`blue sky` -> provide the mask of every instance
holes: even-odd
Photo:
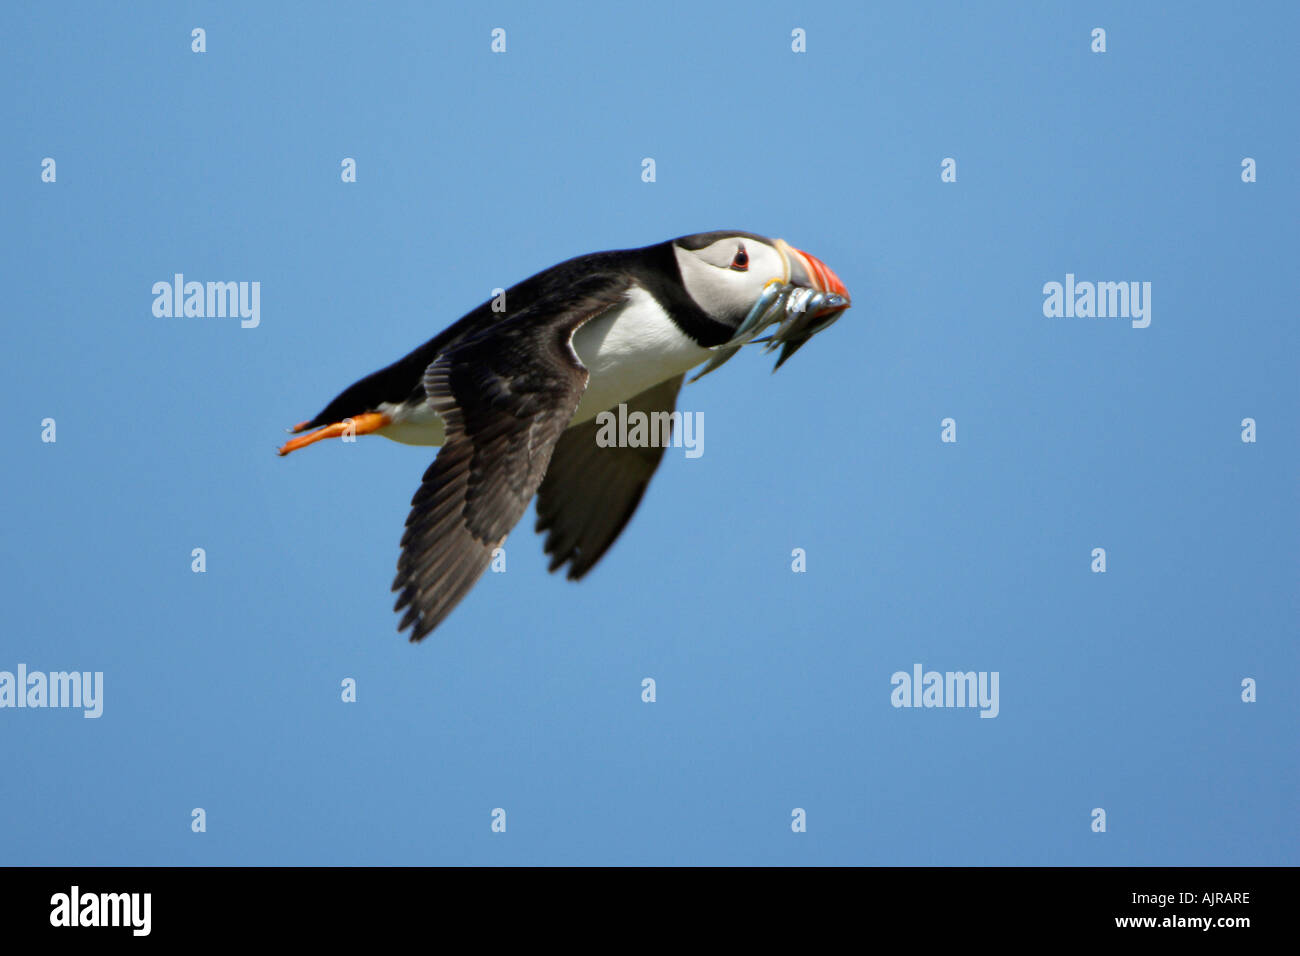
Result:
[[[1298,785],[1296,239],[1296,9],[1284,3],[1130,10],[1131,5],[662,4],[604,9],[485,3],[474,7],[202,4],[5,8],[2,27],[5,326],[1,669],[103,671],[103,716],[53,709],[0,709],[0,863],[52,864],[1296,864]],[[507,541],[507,573],[487,575],[441,628],[418,647],[396,634],[389,591],[403,520],[431,451],[370,438],[275,457],[284,429],[504,287],[569,256],[728,227],[782,237],[828,262],[854,294],[854,308],[776,373],[755,348],[682,393],[681,407],[705,416],[705,454],[669,450],[638,515],[601,565],[579,585],[547,574],[530,512]],[[153,316],[151,286],[179,271],[191,279],[261,282],[261,323]],[[891,707],[891,675],[913,668],[999,673],[1000,710]],[[1077,280],[1151,282],[1151,321],[1045,317],[1043,284]],[[507,53],[489,51],[492,28],[507,30]],[[356,158],[357,183],[340,182],[342,158]],[[1092,28],[1107,30],[1107,52],[1090,52]],[[192,28],[205,28],[207,52],[191,53]],[[806,30],[807,53],[791,52],[793,28]]]

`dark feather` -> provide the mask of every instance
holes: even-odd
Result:
[[[432,362],[422,376],[430,405],[446,422],[446,441],[412,500],[393,590],[400,592],[394,610],[407,609],[398,629],[412,628],[411,641],[421,640],[451,612],[490,564],[492,554],[521,517],[543,479],[556,444],[575,412],[588,376],[572,349],[571,336],[583,323],[622,301],[631,280],[622,275],[598,274],[579,281],[482,330],[471,332]]]
[[[568,579],[579,580],[595,565],[621,533],[635,511],[664,454],[664,447],[600,447],[596,441],[599,428],[594,419],[566,430],[557,444],[538,494],[536,532],[548,532],[543,549],[551,558],[548,570],[553,572],[569,562]],[[627,412],[645,412],[654,424],[653,412],[673,412],[684,376],[677,376],[645,391],[627,401]]]

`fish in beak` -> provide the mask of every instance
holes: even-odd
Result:
[[[852,303],[847,289],[837,275],[819,259],[779,239],[774,242],[786,265],[786,276],[771,279],[729,342],[717,348],[717,353],[690,381],[695,381],[724,364],[748,343],[766,343],[765,353],[781,347],[781,352],[772,371],[777,369],[814,335],[832,325]],[[756,336],[774,324],[776,329],[764,339]]]
[[[792,288],[786,308],[787,314],[768,341],[765,351],[770,351],[780,345],[782,350],[774,368],[778,368],[815,334],[827,328],[836,321],[852,303],[847,289],[837,275],[819,259],[778,239],[775,245],[787,260],[789,267],[789,284]]]

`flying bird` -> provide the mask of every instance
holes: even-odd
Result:
[[[718,231],[687,236],[642,248],[594,253],[570,259],[520,282],[472,311],[410,354],[346,388],[311,420],[295,424],[280,456],[329,437],[375,434],[406,444],[442,446],[411,500],[394,584],[400,631],[411,628],[410,641],[419,641],[440,624],[476,583],[536,493],[537,531],[546,533],[544,548],[552,572],[568,564],[567,577],[579,580],[595,565],[628,523],[663,455],[663,448],[598,445],[596,416],[625,402],[628,411],[673,412],[686,372],[705,364],[695,378],[715,369],[751,341],[782,348],[776,367],[849,308],[849,294],[837,276],[818,259],[784,242],[745,232]]]

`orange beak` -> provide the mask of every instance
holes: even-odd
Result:
[[[819,259],[790,245],[783,240],[777,240],[777,246],[785,254],[790,266],[789,282],[821,292],[839,295],[845,300],[846,306],[851,300],[848,290],[836,274]]]

